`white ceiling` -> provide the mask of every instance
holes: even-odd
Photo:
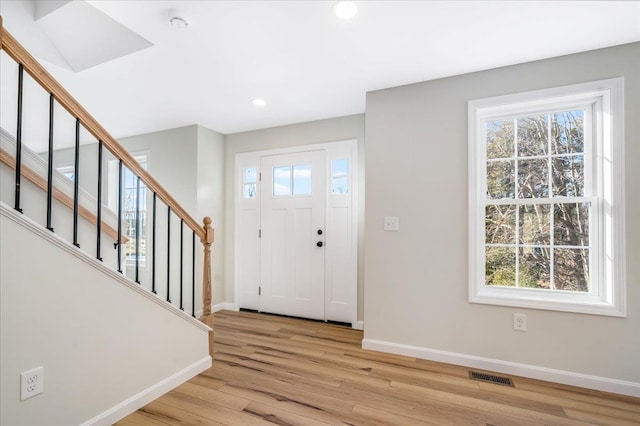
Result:
[[[47,66],[50,71],[116,138],[198,123],[224,134],[364,112],[366,92],[400,85],[631,42],[640,40],[640,1],[359,1],[359,13],[352,21],[341,21],[331,14],[332,1],[87,1],[91,6],[154,45],[76,73],[66,65],[60,40],[54,40],[36,17],[34,2],[1,0],[0,8],[6,28]],[[168,9],[177,7],[186,13],[191,23],[187,30],[176,30],[168,24]],[[83,39],[86,25],[74,25],[72,20],[65,23],[65,41]],[[11,131],[11,105],[2,103],[2,125]],[[10,68],[3,57],[3,93],[15,78],[5,76]],[[87,7],[76,7],[70,12],[80,24]],[[265,108],[252,106],[254,97],[267,100]],[[94,50],[106,49],[97,41]],[[70,5],[62,4],[52,15]]]

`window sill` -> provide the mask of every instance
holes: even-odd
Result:
[[[474,295],[472,287],[469,299],[469,303],[485,304],[514,307],[597,315],[620,317],[626,317],[626,310],[622,302],[618,301],[611,302],[590,294],[583,294],[575,292],[553,292],[546,290],[530,289],[500,288],[483,286]]]

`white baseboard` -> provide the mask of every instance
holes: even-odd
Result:
[[[608,378],[561,370],[482,357],[389,342],[370,339],[363,339],[362,348],[376,351],[385,352],[412,357],[502,373],[586,388],[636,397],[640,397],[640,383]]]
[[[222,302],[212,305],[211,309],[213,314],[214,313],[223,310],[229,310],[237,312],[239,311],[239,307],[233,303],[227,302]],[[201,317],[203,312],[202,310],[198,310],[196,313],[196,317],[199,318]]]
[[[362,321],[358,321],[352,324],[352,328],[358,330],[364,330],[364,322]]]
[[[208,356],[172,375],[152,386],[142,391],[130,398],[85,422],[80,426],[97,425],[110,425],[132,413],[188,380],[211,367],[212,365],[212,358]]]
[[[213,307],[212,308],[212,312],[217,312],[222,310],[226,310],[235,311],[235,312],[239,311],[239,307],[233,303],[227,302],[222,302],[211,306]]]

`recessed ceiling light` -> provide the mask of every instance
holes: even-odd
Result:
[[[175,9],[171,9],[169,12],[169,21],[172,27],[176,29],[186,29],[189,25],[189,20],[187,16],[182,11]]]
[[[253,105],[261,107],[266,105],[266,101],[262,99],[255,99],[252,101]]]
[[[335,16],[341,19],[347,20],[353,18],[357,13],[357,5],[352,1],[336,1],[332,8]]]

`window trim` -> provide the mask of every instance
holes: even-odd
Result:
[[[59,173],[63,175],[71,181],[75,180],[73,179],[67,174],[71,173],[75,174],[75,167],[73,164],[69,164],[65,163],[66,164],[59,165],[55,167],[55,170]]]
[[[615,78],[604,80],[468,101],[469,228],[469,303],[477,303],[621,317],[626,317],[625,217],[624,178],[624,78]],[[598,291],[587,293],[527,288],[518,288],[487,286],[484,280],[485,215],[486,159],[484,122],[490,119],[552,110],[594,103],[599,102],[601,107],[593,109],[592,165],[597,183],[597,194],[592,194],[598,199],[593,208],[598,209],[600,218],[594,229],[598,236],[600,254],[595,261],[598,277],[594,277],[592,282],[599,287]],[[587,155],[585,146],[585,166]],[[611,259],[606,265],[605,259]]]

